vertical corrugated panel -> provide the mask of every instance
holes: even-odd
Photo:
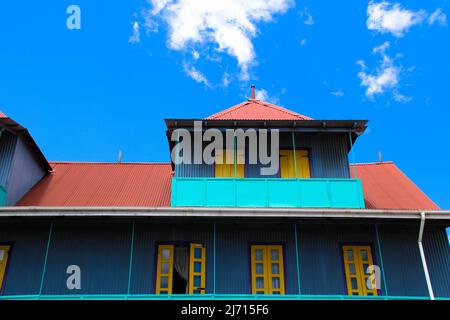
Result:
[[[313,178],[350,178],[346,134],[334,134],[330,133],[316,134],[312,134],[296,133],[296,148],[307,148],[310,152],[311,172]],[[175,177],[210,177],[214,175],[214,167],[210,165],[190,165],[185,164],[178,166]],[[292,148],[292,138],[291,133],[280,133],[280,148],[285,149]],[[246,165],[246,177],[261,177],[260,170],[262,164],[256,164],[252,165]],[[271,176],[274,177],[279,176],[279,172]],[[248,156],[248,145],[246,152]]]
[[[238,223],[234,224],[217,224],[217,276],[216,280],[217,290],[216,292],[222,294],[251,294],[251,269],[250,244],[282,244],[284,248],[285,286],[287,294],[298,294],[295,251],[294,229],[292,224],[279,224]]]
[[[15,152],[12,163],[7,188],[7,205],[13,205],[23,197],[46,173],[39,163],[30,151],[19,138],[17,141]]]
[[[128,284],[129,260],[130,255],[131,227],[130,223],[98,222],[74,222],[54,223],[53,232],[48,259],[43,294],[113,294],[126,293]],[[66,270],[69,265],[78,265],[81,270],[81,290],[68,290],[66,283],[68,276]]]
[[[184,164],[176,165],[175,172],[175,177],[214,177],[214,165],[209,165],[204,163],[200,164],[194,164],[194,157],[196,157],[203,160],[203,150],[207,144],[204,142],[202,150],[195,150],[194,146],[192,141],[191,150],[192,156],[191,160],[191,164]]]
[[[436,297],[450,297],[450,247],[447,234],[444,226],[430,226],[425,228],[423,243],[426,258],[434,293]]]
[[[160,244],[187,244],[191,242],[201,243],[206,245],[206,293],[213,293],[213,224],[198,222],[194,224],[190,223],[159,222],[157,223],[142,223],[136,224],[135,235],[135,242],[133,262],[131,292],[135,294],[155,294],[156,272],[157,246]]]
[[[11,251],[9,257],[3,285],[3,289],[0,294],[7,295],[17,295],[38,294],[43,267],[49,228],[49,222],[8,222],[2,221],[0,224],[0,244],[4,244],[11,245]]]
[[[10,173],[11,164],[16,146],[17,137],[6,131],[2,131],[0,138],[0,185],[6,189],[6,187]]]
[[[388,291],[389,295],[400,296],[427,296],[428,294],[417,241],[418,239],[419,225],[415,226],[395,225],[379,225],[379,233],[382,249],[386,278],[388,285]]]
[[[372,253],[375,265],[379,259],[376,244],[376,238],[374,226],[369,225],[349,224],[313,224],[306,223],[298,225],[299,252],[302,294],[317,294],[346,295],[347,293],[344,268],[341,248],[343,244],[370,244],[372,248]]]

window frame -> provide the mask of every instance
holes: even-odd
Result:
[[[257,243],[250,243],[248,251],[249,253],[249,261],[250,283],[251,293],[254,295],[258,295],[262,294],[267,295],[275,295],[274,291],[278,292],[279,295],[286,295],[286,260],[285,247],[283,243],[277,243],[259,242]],[[277,247],[280,255],[278,260],[279,268],[280,288],[274,290],[272,287],[272,277],[271,267],[272,261],[269,256],[270,251],[273,247]],[[253,254],[254,250],[259,248],[263,248],[263,267],[264,288],[258,290],[256,287],[256,263],[253,259],[254,255]],[[264,291],[264,293],[255,293],[258,291]]]
[[[364,263],[358,259],[358,265],[356,265],[357,260],[353,260],[357,271],[356,276],[358,283],[362,281],[362,286],[358,288],[358,294],[352,293],[350,292],[357,291],[351,288],[351,281],[348,277],[347,260],[346,262],[345,249],[343,248],[352,248],[355,255],[355,248],[358,248],[358,258],[362,249],[367,248],[368,258],[368,262],[372,261],[372,265],[377,265],[376,257],[373,244],[365,242],[363,243],[340,243],[339,247],[341,259],[343,273],[344,279],[346,286],[346,291],[347,295],[352,296],[376,296],[381,295],[381,288],[371,289],[373,290],[367,288],[366,283],[367,279],[370,275],[366,277],[365,271],[362,268]],[[373,294],[366,294],[370,292]]]

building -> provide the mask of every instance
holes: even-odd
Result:
[[[367,120],[315,120],[292,111],[255,99],[254,95],[249,100],[203,119],[166,119],[169,147],[177,155],[171,163],[120,163],[48,162],[26,129],[10,118],[0,113],[0,251],[0,299],[152,299],[179,298],[229,299],[234,298],[251,299],[264,295],[271,299],[450,299],[450,250],[445,229],[449,226],[450,212],[442,210],[391,162],[350,165],[349,160],[353,145],[366,129]],[[223,140],[223,151],[216,152],[215,160],[232,153],[232,163],[208,163],[201,157],[207,146],[204,141],[190,153],[178,150],[179,131],[202,135],[208,128],[220,132],[236,128],[277,130],[279,143],[279,168],[269,176],[261,173],[267,162],[248,163],[252,143],[241,149],[235,137],[230,149]],[[187,154],[192,163],[179,163]],[[269,148],[276,144],[270,135]],[[201,132],[195,126],[200,123]]]

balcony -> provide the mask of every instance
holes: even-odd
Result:
[[[285,207],[308,208],[365,208],[361,179],[301,179],[259,178],[172,178],[172,185],[171,206],[214,207]]]
[[[6,204],[7,193],[5,189],[0,185],[0,206],[5,206]]]

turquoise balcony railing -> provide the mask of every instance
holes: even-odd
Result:
[[[0,184],[0,206],[5,206],[6,204],[7,193],[5,189]]]
[[[223,207],[286,207],[309,208],[365,208],[361,179],[305,179],[257,178],[172,178],[171,206]]]

